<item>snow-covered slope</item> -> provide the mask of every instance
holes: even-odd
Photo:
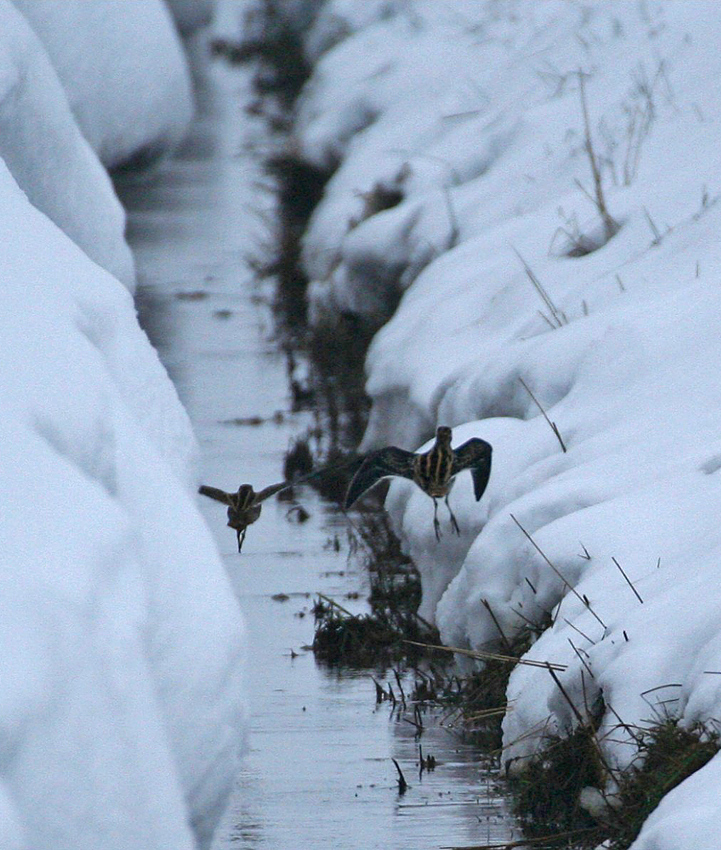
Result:
[[[130,287],[134,286],[134,269],[132,257],[124,238],[125,215],[106,173],[75,123],[61,85],[42,46],[20,13],[6,0],[0,0],[0,155],[33,205],[45,213],[94,260]]]
[[[624,767],[635,755],[635,744],[618,723],[638,724],[669,711],[685,724],[721,715],[720,655],[721,601],[717,597],[721,559],[721,382],[717,374],[721,298],[719,97],[721,22],[711,2],[579,3],[527,0],[396,3],[323,55],[298,107],[298,148],[311,162],[339,165],[306,233],[304,254],[315,315],[349,309],[383,318],[401,294],[401,304],[371,345],[366,365],[373,408],[364,448],[390,443],[416,449],[440,423],[454,426],[454,443],[476,434],[494,444],[494,465],[487,493],[477,505],[462,474],[451,497],[463,533],[434,542],[431,501],[406,481],[393,483],[386,503],[424,578],[423,615],[435,619],[447,644],[478,647],[499,638],[485,600],[507,636],[553,613],[554,623],[532,648],[531,656],[568,665],[560,680],[580,708],[601,691],[608,707],[599,735],[608,759]],[[512,765],[535,751],[544,736],[572,727],[575,717],[547,670],[523,666],[512,674],[505,730],[506,757]],[[664,801],[633,847],[695,850],[719,835],[717,809],[700,803],[689,816],[685,801],[703,784],[718,790],[718,757]],[[588,124],[607,206],[619,229],[610,240],[598,211],[585,130],[579,73],[583,74]],[[400,191],[402,202],[377,212],[373,200]],[[317,26],[344,9],[331,0]],[[566,452],[528,390],[558,427]]]
[[[0,757],[0,844],[5,848],[181,850],[196,847],[191,824],[204,844],[229,790],[244,727],[244,704],[241,683],[244,637],[242,620],[209,532],[197,511],[191,489],[192,433],[171,383],[137,322],[131,296],[120,283],[85,256],[57,227],[31,205],[5,166],[0,164],[0,419],[2,423],[0,541],[0,722],[2,746]]]
[[[44,45],[67,94],[71,109],[83,133],[106,167],[112,170],[127,163],[148,164],[167,152],[182,138],[192,112],[192,96],[189,71],[171,15],[162,0],[62,0],[11,0],[27,19]],[[176,11],[182,21],[191,26],[190,13],[177,1]],[[199,2],[197,11],[207,16],[207,3]]]

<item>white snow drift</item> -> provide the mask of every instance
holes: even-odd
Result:
[[[85,137],[106,167],[112,169],[130,162],[143,164],[150,163],[173,148],[183,136],[192,112],[192,95],[189,71],[171,15],[162,0],[62,0],[11,0],[27,19],[44,45],[65,90],[73,113]],[[181,3],[176,3],[177,13],[184,24],[195,24]],[[207,3],[200,2],[197,10],[207,16]]]
[[[232,779],[244,722],[241,683],[243,629],[236,603],[207,528],[197,512],[189,486],[193,442],[187,418],[164,371],[138,324],[129,292],[88,258],[26,199],[5,167],[0,165],[0,300],[0,419],[4,425],[0,472],[4,497],[0,520],[2,684],[0,702],[3,847],[103,848],[194,848],[191,822],[205,841]]]
[[[552,620],[528,656],[567,665],[560,681],[580,712],[601,692],[607,709],[598,735],[610,763],[625,768],[637,754],[634,742],[620,726],[672,715],[685,724],[721,716],[721,600],[718,593],[721,558],[721,379],[719,374],[721,306],[721,149],[718,144],[721,23],[713,3],[491,2],[407,3],[397,0],[359,27],[349,19],[346,39],[323,55],[299,106],[298,147],[315,164],[339,165],[306,233],[304,255],[316,315],[347,309],[385,320],[401,295],[400,305],[371,346],[366,364],[373,409],[364,447],[393,443],[416,449],[440,423],[453,426],[456,444],[475,434],[494,444],[494,466],[486,496],[476,505],[468,476],[460,476],[451,499],[463,533],[434,542],[431,500],[407,482],[395,481],[386,503],[423,577],[423,616],[435,619],[447,644],[479,648],[534,623]],[[715,848],[720,830],[718,807],[709,803],[721,792],[718,757],[664,799],[634,844],[635,850]],[[523,666],[512,674],[504,730],[507,761],[515,768],[538,749],[546,736],[573,728],[575,714],[546,670]],[[609,240],[596,207],[580,91],[582,73],[592,142],[616,234]],[[336,40],[344,4],[330,1],[318,21],[311,45]],[[371,203],[392,188],[402,201],[377,213]],[[537,405],[558,428],[564,447]]]
[[[125,215],[105,171],[78,128],[69,108],[66,96],[45,51],[22,16],[5,0],[0,0],[0,155],[33,205],[44,212],[88,255],[130,287],[134,285],[133,260],[124,238]]]
[[[66,86],[65,92],[43,47],[18,10],[0,0],[0,417],[2,423],[0,539],[0,845],[4,848],[183,850],[206,845],[230,787],[245,729],[242,681],[244,626],[212,539],[195,506],[192,491],[194,443],[187,417],[161,364],[138,325],[128,288],[133,285],[133,263],[123,236],[124,216],[104,169],[74,121],[66,91],[85,131],[108,164],[117,164],[147,148],[167,150],[178,139],[190,111],[187,72],[170,19],[160,3],[18,3],[40,33]]]

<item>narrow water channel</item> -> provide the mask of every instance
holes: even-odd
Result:
[[[312,491],[299,489],[295,496],[311,517],[301,524],[291,502],[270,500],[249,532],[240,556],[222,506],[206,499],[199,503],[214,533],[248,624],[247,688],[251,714],[250,746],[213,850],[296,850],[303,848],[415,850],[505,841],[515,836],[493,775],[482,772],[476,750],[436,722],[422,736],[423,751],[438,759],[436,771],[418,776],[418,745],[412,725],[375,705],[375,689],[369,673],[332,670],[319,665],[305,647],[313,641],[312,597],[320,591],[357,610],[363,602],[345,601],[346,594],[366,588],[364,572],[349,559],[344,517]],[[166,366],[193,421],[201,449],[200,470],[203,482],[231,490],[248,481],[258,489],[281,479],[283,457],[292,439],[312,424],[308,414],[291,414],[284,360],[272,342],[272,324],[247,260],[270,235],[265,223],[272,210],[272,199],[258,188],[267,134],[261,122],[244,114],[242,107],[250,98],[247,75],[217,66],[200,92],[200,111],[187,142],[151,184],[126,185],[120,192],[129,212],[129,237],[139,266],[139,316]],[[398,760],[411,787],[403,796],[398,794],[393,758]]]

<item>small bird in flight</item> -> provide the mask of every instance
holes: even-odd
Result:
[[[441,425],[436,431],[436,442],[427,453],[413,453],[391,445],[368,455],[352,479],[346,494],[345,509],[349,509],[358,498],[381,479],[390,476],[400,476],[411,480],[434,500],[434,528],[436,539],[440,539],[440,524],[437,517],[437,499],[443,496],[449,512],[452,529],[460,535],[460,529],[448,501],[448,496],[457,474],[469,468],[473,477],[475,499],[479,501],[485,490],[490,476],[492,448],[490,444],[479,438],[471,438],[456,449],[451,448],[452,429]]]
[[[292,486],[294,482],[285,481],[270,486],[256,493],[250,484],[241,484],[236,493],[229,493],[214,487],[203,485],[199,486],[199,493],[227,505],[228,526],[236,530],[238,543],[238,553],[242,548],[248,526],[259,519],[261,512],[261,503],[273,495]]]

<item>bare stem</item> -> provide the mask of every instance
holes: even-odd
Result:
[[[556,424],[550,420],[541,404],[530,389],[523,379],[519,375],[519,381],[529,394],[541,412],[547,422],[556,436],[564,453],[567,453],[567,448]]]
[[[593,144],[589,115],[585,91],[585,73],[579,69],[578,74],[581,103],[584,123],[585,139],[585,148],[589,159],[594,185],[595,195],[594,202],[603,221],[606,241],[610,240],[620,227],[608,210],[604,194],[601,174]]]
[[[599,623],[605,629],[607,628],[605,623],[601,619],[592,609],[586,597],[581,596],[578,592],[563,575],[540,548],[526,529],[521,524],[513,514],[510,514],[512,519],[526,537],[531,543],[547,564],[561,580],[569,591],[574,594],[577,598]]]
[[[565,670],[567,665],[557,663],[505,655],[481,650],[472,650],[456,647],[448,647],[441,645],[435,645],[409,640],[404,640],[403,643],[430,649],[443,651],[462,655],[479,660],[486,660],[499,661],[514,664],[518,664],[546,669],[550,666],[553,670],[561,672]]]
[[[641,604],[643,604],[643,600],[628,576],[623,569],[615,557],[611,557],[613,562],[621,573],[624,578]]]
[[[488,612],[499,633],[500,637],[505,650],[510,656],[511,653],[511,647],[510,643],[502,629],[502,628],[487,599],[482,599],[481,602]]]
[[[551,323],[544,314],[541,314],[553,327],[558,328],[567,323],[564,319],[563,313],[556,307],[542,283],[520,253],[515,247],[511,246],[514,252],[521,262],[530,281],[550,312],[555,324]]]

